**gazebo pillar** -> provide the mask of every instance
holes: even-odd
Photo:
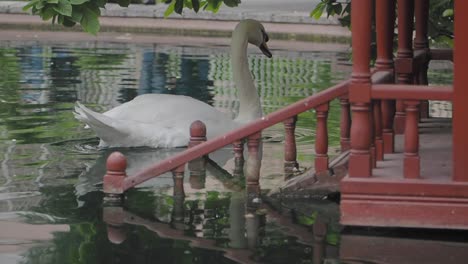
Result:
[[[379,70],[390,70],[394,69],[393,56],[393,39],[395,19],[395,0],[381,0],[376,2],[376,17],[377,53],[376,68]],[[394,139],[393,120],[395,113],[395,100],[381,100],[382,122],[383,153],[394,153]]]
[[[413,82],[412,76],[413,70],[413,58],[412,39],[414,19],[414,0],[398,0],[398,43],[397,58],[395,63],[395,67],[397,75],[397,83],[402,84],[412,84]],[[403,134],[405,129],[405,106],[402,100],[397,100],[396,109],[394,129],[396,134]]]
[[[425,51],[424,62],[420,66],[417,73],[419,75],[415,76],[417,84],[424,85],[428,85],[428,80],[427,73],[429,61],[429,53],[428,30],[429,2],[429,0],[415,0],[415,26],[416,32],[414,42],[414,47],[415,51],[421,50]],[[420,106],[420,118],[429,118],[429,105],[428,100],[422,100]]]
[[[351,132],[351,148],[349,162],[349,177],[371,177],[372,173],[372,165],[370,149],[371,143],[371,113],[370,109],[371,93],[371,79],[369,63],[370,61],[371,26],[371,20],[372,12],[368,12],[372,9],[373,0],[360,0],[358,1],[352,1],[352,17],[351,15],[352,33],[353,61],[353,69],[349,91],[349,97],[351,104],[352,117]]]
[[[453,112],[453,181],[468,182],[468,155],[466,155],[466,149],[468,145],[468,124],[467,120],[468,110],[468,105],[466,101],[468,97],[468,90],[466,86],[468,83],[468,75],[466,72],[466,61],[468,61],[468,36],[467,32],[468,16],[464,14],[468,8],[468,1],[464,0],[455,0],[455,10],[460,13],[455,13],[454,32],[455,30],[454,55],[454,79]],[[462,14],[457,17],[456,14]]]

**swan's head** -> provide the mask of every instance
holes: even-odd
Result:
[[[263,25],[259,22],[255,20],[251,19],[247,19],[240,22],[237,27],[240,27],[244,29],[247,35],[247,38],[248,42],[260,48],[260,49],[263,53],[265,55],[270,58],[272,57],[272,54],[267,45],[269,38],[267,34]]]

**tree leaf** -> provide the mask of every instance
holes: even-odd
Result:
[[[228,6],[229,7],[236,7],[242,2],[239,0],[223,0],[224,4]]]
[[[78,7],[74,7],[72,13],[71,20],[77,23],[80,23],[83,17],[83,14],[82,9]]]
[[[448,9],[444,10],[444,11],[442,15],[444,17],[452,17],[454,13],[453,10],[454,9]]]
[[[23,11],[27,11],[29,9],[34,6],[42,0],[33,0],[31,1],[22,8]]]
[[[317,20],[320,19],[326,6],[324,2],[320,2],[312,11],[310,14],[310,16]]]
[[[198,12],[200,8],[200,4],[199,0],[192,0],[192,5],[195,12]]]
[[[174,0],[167,8],[164,14],[165,19],[166,18],[171,14],[174,12],[175,2]]]
[[[84,7],[82,20],[81,21],[81,25],[85,31],[94,35],[96,35],[100,28],[100,25],[98,19],[98,14],[96,11],[89,7]]]
[[[56,16],[56,11],[50,6],[49,6],[42,9],[41,10],[40,15],[41,17],[44,21],[47,20],[51,19],[55,14]]]
[[[208,11],[213,11],[211,12],[216,13],[218,12],[221,5],[223,3],[222,0],[208,0],[207,3],[207,5],[205,5],[204,9]]]
[[[124,7],[128,7],[131,1],[129,0],[117,0],[117,1],[119,5],[119,6]]]
[[[58,4],[59,2],[59,0],[47,0],[46,2],[50,4]]]
[[[54,10],[58,13],[64,16],[66,16],[70,17],[72,14],[72,7],[71,3],[67,0],[60,0],[58,4],[55,7],[54,5]]]
[[[73,5],[80,5],[86,2],[91,1],[89,0],[70,0],[70,3]]]
[[[182,9],[183,11],[184,4],[183,0],[176,0],[175,2],[174,11],[179,14],[182,14]]]

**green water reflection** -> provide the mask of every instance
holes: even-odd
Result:
[[[188,237],[200,237],[214,242],[214,248],[198,247],[183,239],[164,238],[140,225],[126,224],[122,226],[126,239],[120,244],[111,243],[107,236],[107,226],[102,220],[103,212],[100,182],[104,171],[105,159],[110,151],[97,149],[97,142],[92,131],[87,130],[72,117],[73,104],[77,99],[98,111],[104,111],[144,93],[163,93],[188,95],[209,103],[228,114],[235,115],[238,107],[233,86],[227,48],[206,48],[104,43],[25,43],[5,42],[0,44],[0,136],[1,166],[0,189],[0,224],[8,222],[31,224],[31,228],[41,230],[42,224],[52,224],[58,228],[51,239],[30,238],[35,241],[24,241],[18,238],[1,238],[5,245],[19,240],[21,245],[7,255],[0,254],[0,260],[12,260],[19,263],[151,263],[157,260],[163,263],[234,263],[242,260],[228,257],[229,249],[235,249],[238,256],[246,255],[246,260],[270,263],[312,263],[313,251],[309,240],[301,242],[274,218],[267,214],[265,223],[259,230],[259,237],[251,249],[242,232],[233,235],[236,223],[242,231],[242,220],[233,220],[235,215],[244,216],[243,179],[230,176],[232,154],[229,149],[219,151],[211,157],[218,163],[197,186],[186,177],[186,198],[178,203],[172,193],[172,176],[167,174],[129,193],[125,211],[177,230],[176,218],[181,221],[183,234]],[[331,52],[287,52],[277,51],[271,61],[258,54],[251,55],[249,61],[261,95],[264,111],[268,113],[335,84],[348,74],[349,68],[341,66],[347,55]],[[262,188],[270,188],[281,181],[283,127],[278,125],[265,132],[268,149],[262,170]],[[304,168],[312,165],[315,118],[313,111],[299,116],[297,131],[299,150],[299,161]],[[180,150],[137,149],[121,149],[129,158],[130,172],[135,171],[150,163],[174,154]],[[338,146],[339,112],[338,103],[333,101],[329,117],[330,142],[332,146]],[[336,215],[326,220],[330,228],[324,244],[333,252],[338,242]],[[299,216],[294,222],[308,227],[316,222],[317,214]],[[175,211],[183,213],[179,218],[173,216]]]

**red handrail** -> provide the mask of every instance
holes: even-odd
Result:
[[[137,173],[124,179],[123,184],[123,192],[145,181],[158,176],[164,173],[172,170],[198,157],[205,155],[234,142],[252,135],[287,119],[295,116],[303,112],[310,110],[341,96],[345,95],[348,91],[348,85],[350,81],[346,80],[332,87],[310,96],[288,106],[265,116],[239,128],[217,137],[213,139],[188,149],[180,153],[168,158]]]

